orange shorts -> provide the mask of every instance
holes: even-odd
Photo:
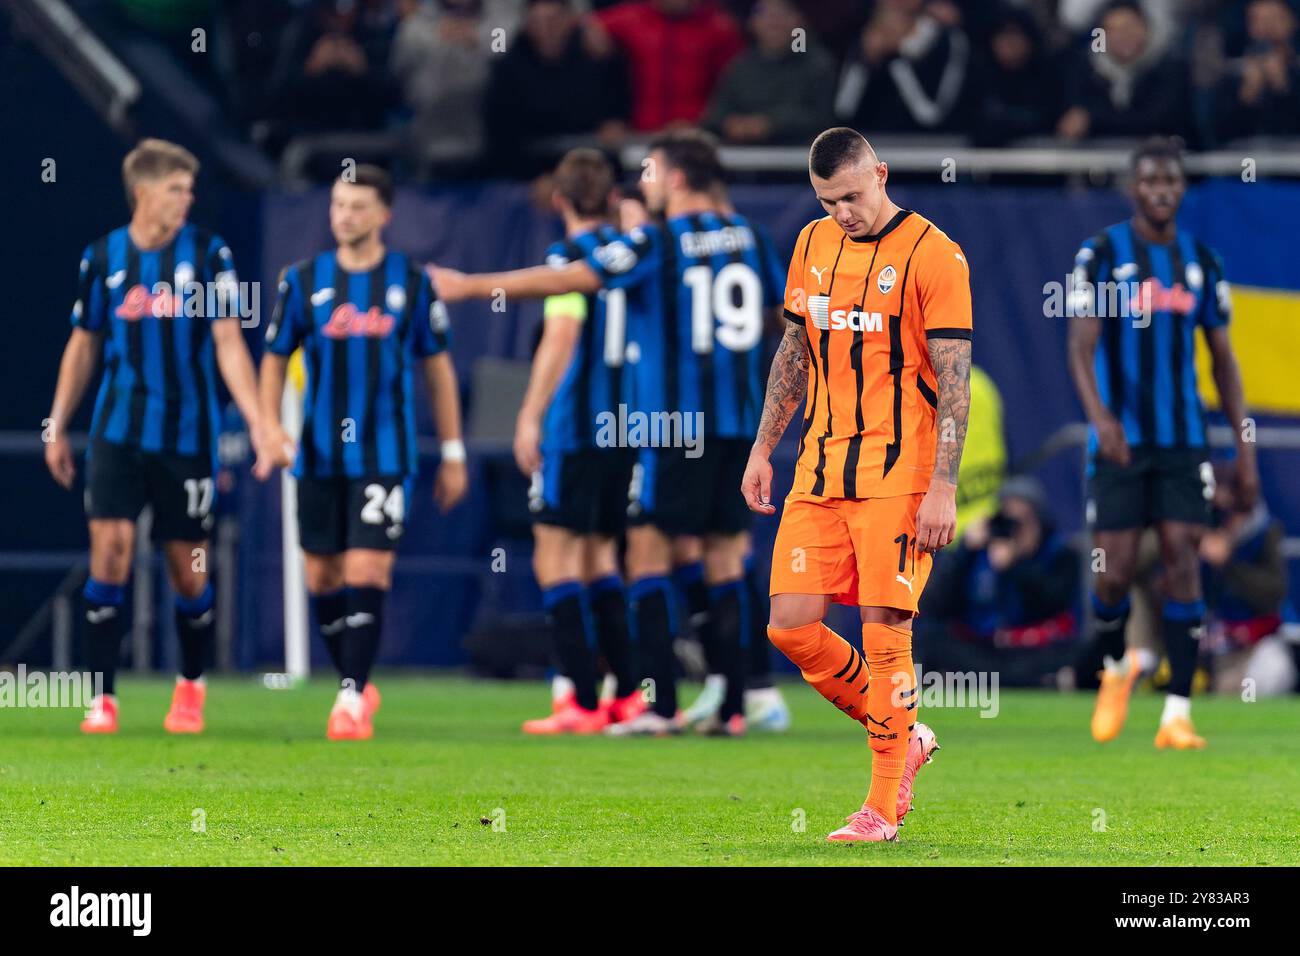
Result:
[[[932,555],[917,550],[915,538],[917,512],[924,494],[914,494],[879,498],[851,499],[828,498],[806,494],[791,494],[786,500],[774,547],[769,593],[829,594],[834,602],[848,605],[893,607],[917,613],[918,601],[931,572]]]

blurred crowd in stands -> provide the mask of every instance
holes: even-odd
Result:
[[[1299,0],[597,0],[229,0],[213,6],[217,69],[212,84],[237,123],[273,154],[296,136],[343,131],[388,132],[417,171],[529,174],[547,165],[556,137],[595,136],[609,145],[677,123],[704,124],[734,144],[803,144],[825,126],[843,122],[874,134],[940,134],[991,147],[1038,136],[1068,142],[1159,133],[1180,134],[1195,148],[1210,148],[1236,139],[1300,135]]]

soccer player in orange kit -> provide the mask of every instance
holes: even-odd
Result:
[[[795,474],[774,546],[768,637],[797,665],[811,686],[866,729],[872,756],[870,791],[862,808],[827,839],[837,842],[893,841],[911,802],[914,774],[938,746],[932,730],[916,721],[917,686],[911,652],[911,623],[931,568],[931,555],[954,539],[956,480],[967,427],[972,316],[968,266],[960,247],[924,217],[893,204],[885,190],[889,170],[859,132],[835,127],[818,135],[809,153],[810,183],[828,215],[807,225],[798,237],[787,280],[785,314],[789,323],[771,368],[762,417],[740,490],[752,511],[772,515],[770,455],[801,402],[807,397]],[[822,623],[832,602],[860,606],[863,653]]]

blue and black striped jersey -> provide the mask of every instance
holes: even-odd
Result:
[[[1104,321],[1094,366],[1101,399],[1123,425],[1129,445],[1168,448],[1206,447],[1204,413],[1199,396],[1195,364],[1194,331],[1198,325],[1206,332],[1229,324],[1230,295],[1221,260],[1213,251],[1181,229],[1169,245],[1148,244],[1139,238],[1128,221],[1112,225],[1084,243],[1075,259],[1074,313],[1098,316]],[[1090,451],[1096,451],[1096,434],[1090,439]]]
[[[634,407],[643,412],[703,413],[706,433],[717,438],[753,438],[762,406],[762,347],[765,311],[783,304],[785,272],[767,235],[742,216],[704,212],[673,217],[664,223],[646,225],[592,249],[586,259],[609,289],[637,290],[645,296],[645,310],[629,311],[628,333]]]
[[[92,438],[147,451],[216,458],[218,412],[211,321],[239,316],[238,284],[230,251],[220,237],[187,223],[168,244],[152,251],[137,248],[124,225],[88,245],[82,256],[78,297],[70,316],[73,326],[103,335],[105,370],[96,399],[91,431]]]
[[[343,271],[332,250],[288,267],[281,277],[276,307],[265,335],[269,351],[287,357],[301,344],[306,372],[303,431],[293,473],[300,477],[415,475],[418,470],[411,360],[435,355],[450,347],[446,308],[438,299],[424,270],[404,254],[390,250],[375,268],[363,274]]]
[[[569,365],[547,409],[543,422],[542,449],[561,452],[596,446],[597,418],[603,411],[617,415],[620,403],[631,407],[632,398],[630,375],[624,376],[629,311],[641,309],[644,296],[636,290],[604,289],[586,297],[582,329]],[[612,225],[605,226],[556,242],[546,250],[546,263],[557,268],[586,259],[597,246],[614,241],[620,235]]]

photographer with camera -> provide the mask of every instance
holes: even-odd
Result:
[[[1070,661],[1077,629],[1079,590],[1079,555],[1055,529],[1041,484],[1030,476],[1017,476],[1006,481],[999,496],[999,509],[990,519],[974,521],[964,532],[957,547],[937,561],[921,607],[918,659],[931,671],[998,671],[1004,686],[1034,686],[1042,684]]]

